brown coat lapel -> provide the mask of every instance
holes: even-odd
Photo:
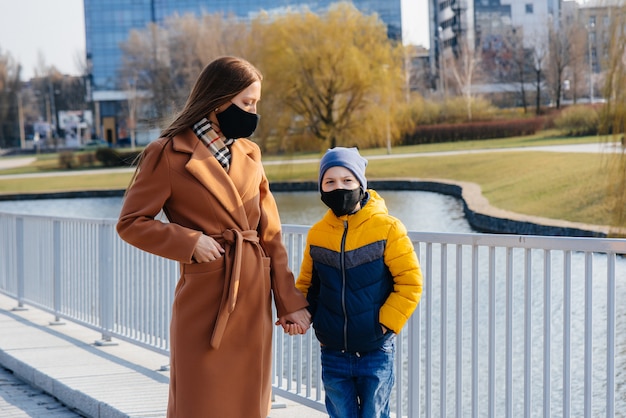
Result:
[[[180,152],[185,152],[191,154],[189,161],[186,165],[186,169],[212,194],[220,197],[219,202],[242,230],[248,229],[248,225],[247,218],[240,195],[231,177],[211,154],[207,147],[202,144],[190,129],[182,134],[173,138],[173,150]],[[230,168],[235,172],[238,170]]]

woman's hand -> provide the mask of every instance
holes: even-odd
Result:
[[[311,320],[311,316],[309,312],[306,308],[302,309],[280,317],[276,322],[275,325],[279,325],[283,327],[284,332],[290,335],[304,334],[310,328]]]
[[[197,263],[201,263],[213,261],[222,256],[225,252],[222,246],[213,238],[209,236],[203,234],[198,241],[194,250],[193,258]]]

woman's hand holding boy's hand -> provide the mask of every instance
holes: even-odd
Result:
[[[292,335],[305,334],[310,327],[311,321],[311,316],[309,312],[306,308],[288,314],[281,317],[277,320],[275,324],[282,326],[285,333]]]

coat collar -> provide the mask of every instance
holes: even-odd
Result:
[[[199,140],[192,130],[189,129],[171,139],[175,151],[191,154],[189,159],[185,166],[188,172],[194,176],[210,193],[214,195],[228,213],[231,214],[234,221],[242,230],[248,229],[248,223],[246,214],[240,194],[230,176],[224,169],[203,143]],[[231,166],[231,171],[237,170]]]

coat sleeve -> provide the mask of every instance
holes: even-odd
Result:
[[[159,256],[185,263],[191,263],[191,258],[197,242],[201,235],[200,231],[193,230],[174,223],[168,223],[155,219],[164,206],[171,193],[170,170],[167,152],[164,148],[168,142],[160,141],[153,141],[145,150],[132,183],[127,191],[116,228],[119,235],[124,241],[143,250]]]
[[[393,290],[380,310],[379,317],[379,322],[395,333],[399,333],[417,306],[421,298],[423,281],[421,269],[411,241],[402,222],[396,221],[390,230],[384,255],[385,263],[389,269],[393,278]]]
[[[304,308],[308,305],[304,296],[295,286],[294,276],[288,265],[288,258],[286,249],[282,241],[281,225],[277,205],[270,191],[268,181],[263,171],[260,190],[261,217],[259,227],[259,232],[261,243],[266,253],[271,258],[271,274],[273,294],[278,316],[282,316]]]

